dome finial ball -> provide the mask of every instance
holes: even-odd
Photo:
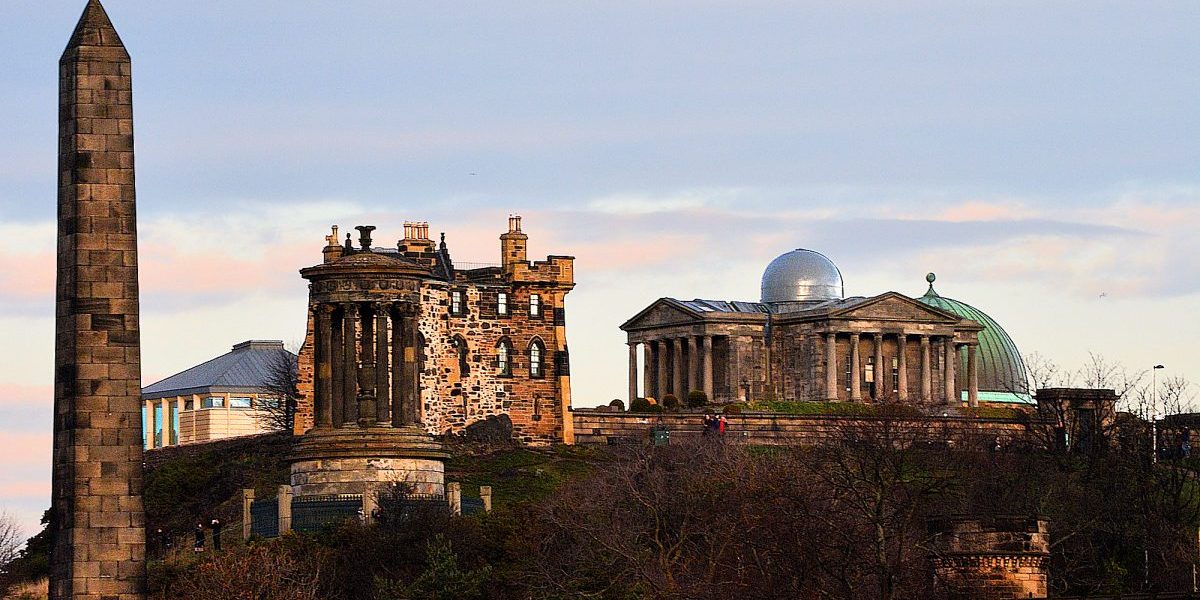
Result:
[[[931,272],[927,274],[925,278],[927,282],[931,284],[935,282],[936,278],[936,274]]]

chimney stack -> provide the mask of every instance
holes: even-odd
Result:
[[[527,254],[526,249],[528,236],[521,232],[521,217],[517,215],[509,215],[508,224],[508,232],[500,236],[501,244],[501,265],[505,273],[512,273],[515,264],[527,262]]]

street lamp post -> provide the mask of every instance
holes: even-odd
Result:
[[[1158,415],[1157,398],[1157,371],[1165,368],[1163,364],[1153,365],[1152,372],[1152,403],[1151,407],[1152,435],[1152,463],[1157,463],[1158,459],[1157,422]]]

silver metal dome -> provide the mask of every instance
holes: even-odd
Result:
[[[816,302],[841,299],[845,296],[841,272],[832,261],[821,253],[805,249],[797,249],[781,255],[773,260],[766,268],[762,276],[761,291],[761,302],[766,303]]]

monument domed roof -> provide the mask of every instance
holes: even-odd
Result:
[[[1027,372],[1022,358],[1014,342],[998,322],[982,311],[966,303],[939,295],[932,286],[937,277],[932,272],[925,277],[929,284],[926,294],[916,300],[927,305],[979,323],[985,328],[979,332],[978,365],[980,400],[994,402],[1032,402],[1028,389]],[[966,364],[964,355],[959,372],[966,373]]]
[[[761,290],[761,303],[817,302],[842,299],[844,295],[844,287],[841,272],[830,259],[818,252],[805,249],[796,249],[776,257],[767,267],[762,275]]]

